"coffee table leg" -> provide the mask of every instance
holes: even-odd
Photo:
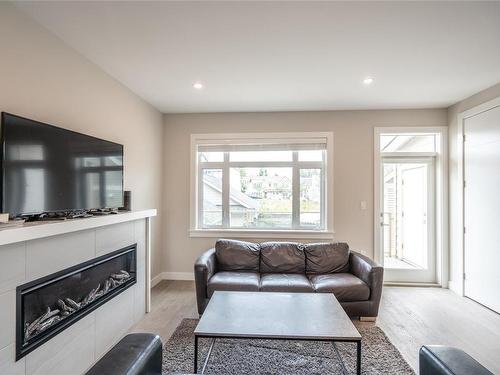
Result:
[[[357,375],[360,375],[361,373],[361,341],[357,341]]]
[[[198,338],[199,337],[195,336],[194,351],[194,374],[198,373],[197,372],[198,366]]]
[[[201,369],[201,374],[203,375],[210,359],[211,354],[214,346],[215,344],[216,338],[214,337],[213,336],[211,344],[208,351],[206,358],[203,364],[202,371]]]

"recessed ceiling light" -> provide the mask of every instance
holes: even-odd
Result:
[[[373,78],[369,77],[367,77],[363,80],[363,84],[366,85],[371,85],[373,82]]]
[[[196,82],[193,84],[193,88],[199,90],[203,89],[204,86],[203,85],[201,82]]]

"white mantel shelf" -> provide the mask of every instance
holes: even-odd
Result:
[[[157,215],[157,209],[149,209],[145,210],[125,212],[121,212],[117,214],[112,214],[87,218],[70,219],[62,221],[44,221],[24,223],[23,225],[14,227],[8,227],[0,230],[0,246],[19,242],[26,241],[89,229],[130,221],[153,217]]]

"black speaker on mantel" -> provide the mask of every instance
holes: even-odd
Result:
[[[131,196],[131,191],[124,191],[124,205],[122,208],[122,210],[129,211],[131,211],[132,207]]]

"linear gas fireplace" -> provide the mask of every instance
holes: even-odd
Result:
[[[86,262],[17,287],[16,324],[16,360],[21,358],[104,303],[111,299],[136,283],[136,244],[127,247]]]

